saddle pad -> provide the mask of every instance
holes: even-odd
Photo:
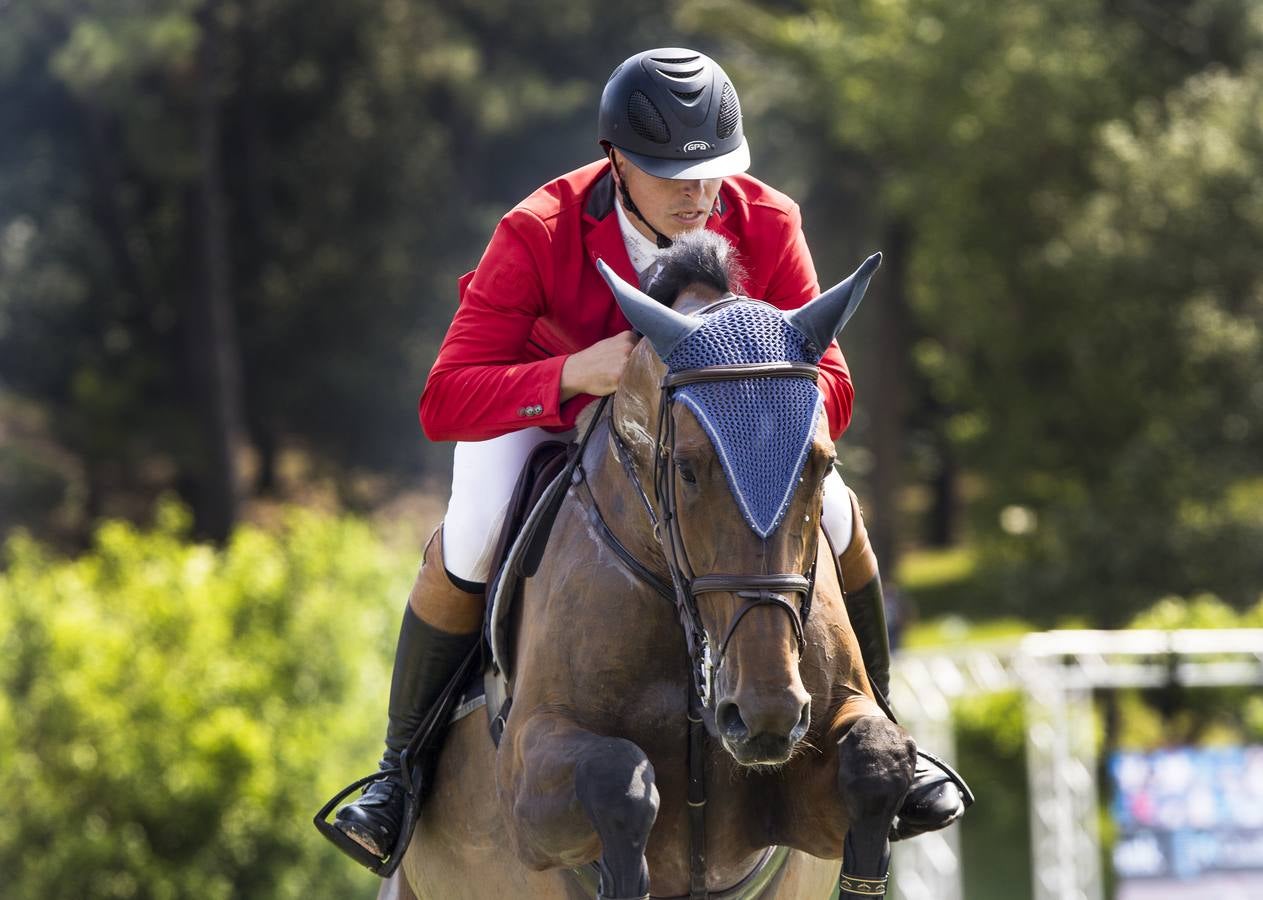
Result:
[[[484,677],[482,671],[476,671],[471,674],[454,708],[448,724],[453,724],[486,705],[486,696],[484,684]]]
[[[532,547],[538,528],[542,527],[542,520],[551,515],[556,516],[557,505],[546,502],[555,489],[565,494],[566,486],[556,483],[565,476],[565,471],[558,471],[540,493],[541,500],[535,504],[517,532],[497,574],[489,586],[487,596],[486,636],[491,649],[491,661],[494,669],[506,677],[511,670],[512,660],[508,652],[510,615],[521,585],[523,574],[518,563]]]
[[[570,444],[552,440],[535,447],[520,476],[502,528],[494,558],[496,562],[486,595],[485,636],[490,647],[493,667],[507,673],[509,660],[503,649],[507,644],[508,616],[523,577],[534,573],[523,569],[520,561],[536,543],[545,539],[557,510],[557,504],[547,504],[553,484],[560,476],[567,461]]]

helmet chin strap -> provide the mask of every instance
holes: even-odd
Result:
[[[658,249],[667,249],[673,245],[673,241],[655,228],[642,214],[632,199],[629,191],[624,180],[620,177],[618,181],[621,200],[625,209],[637,217],[653,233]]]
[[[667,249],[673,245],[673,240],[656,229],[642,214],[632,199],[624,178],[613,157],[613,148],[608,148],[608,153],[612,169],[618,174],[616,180],[618,185],[621,201],[626,210],[637,217],[654,235],[658,249]]]
[[[638,218],[654,235],[658,249],[667,249],[673,246],[673,240],[658,230],[645,218],[632,199],[624,179],[613,158],[612,148],[609,148],[609,156],[611,167],[618,173],[616,179],[622,204],[626,210]],[[708,217],[714,213],[714,203],[707,215]]]

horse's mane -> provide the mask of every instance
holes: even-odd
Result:
[[[699,284],[712,288],[722,293],[741,293],[746,274],[734,246],[720,234],[702,229],[682,234],[660,258],[662,267],[647,291],[651,297],[669,306],[677,299],[682,291],[692,285]]]
[[[659,259],[663,266],[646,292],[657,301],[672,306],[689,287],[699,286],[721,293],[741,293],[747,275],[731,242],[715,232],[700,229],[680,235]],[[620,392],[623,398],[622,437],[646,454],[651,454],[655,440],[640,422],[649,422],[648,402],[655,396],[656,377],[651,385],[648,381],[630,392],[621,387]],[[596,404],[591,404],[579,416],[575,426],[581,431],[586,428]],[[638,409],[638,415],[627,415],[629,409]],[[687,313],[696,310],[695,306],[681,310]],[[651,352],[648,357],[657,359]]]

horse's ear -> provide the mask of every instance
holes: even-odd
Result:
[[[682,314],[660,303],[625,281],[600,259],[595,264],[611,289],[623,313],[636,330],[649,340],[659,357],[665,360],[680,342],[702,324],[698,319]]]
[[[786,319],[813,343],[818,353],[822,356],[832,340],[845,326],[861,302],[871,278],[881,261],[881,252],[869,257],[858,269],[847,278],[798,309],[786,315]]]

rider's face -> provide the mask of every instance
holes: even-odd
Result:
[[[623,179],[638,209],[653,227],[670,238],[674,238],[683,232],[703,227],[714,205],[722,178],[685,180],[661,178],[650,174],[637,167],[615,149],[612,153],[618,176]],[[654,236],[635,215],[629,215],[629,219],[638,230],[652,241]]]

